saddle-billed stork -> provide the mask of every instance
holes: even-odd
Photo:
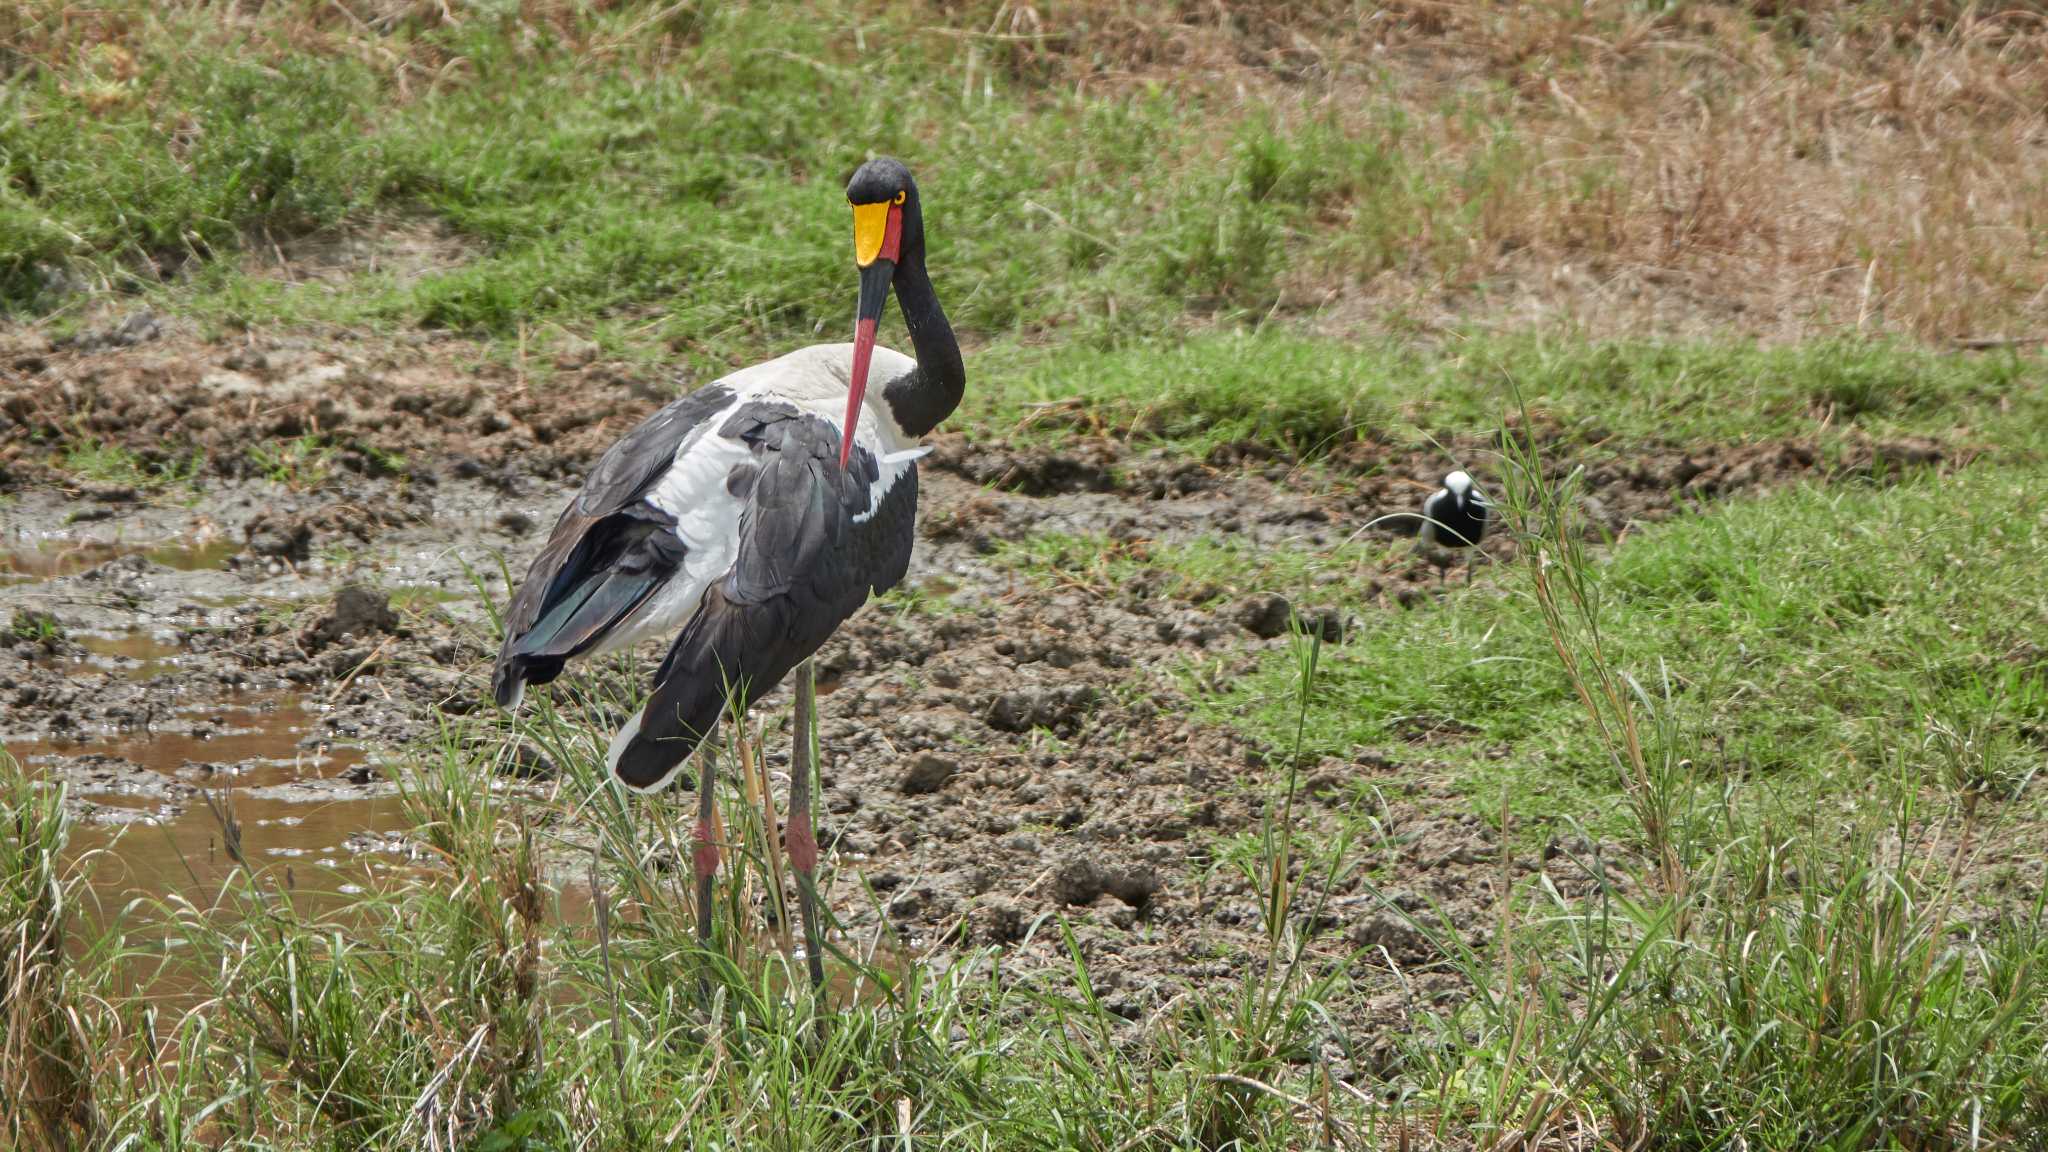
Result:
[[[1422,521],[1418,531],[1418,546],[1450,549],[1460,549],[1478,545],[1492,522],[1492,506],[1466,471],[1458,470],[1447,474],[1440,487],[1425,499],[1422,508]],[[1448,558],[1438,564],[1432,555],[1432,563],[1436,563],[1441,583]],[[1470,582],[1471,570],[1468,562],[1465,579]]]
[[[526,685],[548,683],[573,659],[675,634],[643,708],[620,728],[609,748],[608,771],[629,789],[650,794],[673,783],[733,702],[748,708],[799,667],[791,790],[783,841],[797,877],[810,977],[822,986],[823,972],[815,904],[816,841],[811,818],[811,722],[815,693],[810,657],[871,595],[889,590],[904,577],[912,549],[921,438],[955,410],[964,392],[963,356],[927,273],[925,233],[918,188],[903,163],[883,156],[862,164],[848,183],[859,281],[853,343],[810,346],[721,378],[662,407],[605,452],[560,518],[508,609],[493,678],[498,704],[515,709]],[[720,859],[713,835],[715,754],[700,756],[698,821],[693,849],[701,940],[711,938],[711,883]],[[875,347],[876,328],[893,287],[917,357]]]

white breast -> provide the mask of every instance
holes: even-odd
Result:
[[[808,346],[773,360],[734,372],[718,381],[745,398],[780,398],[825,417],[836,429],[842,425],[850,382],[853,347],[849,342]],[[880,396],[885,384],[915,369],[914,359],[879,345],[872,352],[869,384],[855,440],[881,457],[915,447],[917,442],[899,427]]]
[[[608,633],[596,651],[612,651],[652,638],[672,637],[693,616],[706,590],[729,572],[736,559],[743,503],[725,487],[732,469],[751,460],[748,446],[717,434],[731,415],[748,402],[783,401],[824,418],[836,429],[842,427],[851,371],[852,344],[811,345],[770,361],[739,370],[715,382],[735,391],[734,401],[692,431],[678,447],[672,464],[645,500],[673,517],[687,551],[681,570],[635,614]],[[895,484],[910,472],[914,460],[928,451],[904,434],[880,399],[881,385],[915,368],[912,358],[879,346],[873,352],[869,390],[857,423],[856,442],[878,457],[881,471],[870,495],[870,511],[855,522],[869,519]]]

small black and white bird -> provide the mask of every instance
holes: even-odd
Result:
[[[1461,549],[1477,545],[1483,539],[1492,519],[1492,507],[1466,471],[1458,470],[1447,474],[1440,487],[1424,501],[1418,539],[1419,546],[1449,549]],[[1449,561],[1437,565],[1440,580]],[[1470,581],[1469,563],[1465,574]]]
[[[853,343],[810,346],[721,378],[657,411],[604,453],[561,516],[510,605],[493,678],[499,705],[516,709],[526,686],[555,680],[568,661],[674,635],[645,706],[618,731],[608,751],[609,772],[627,787],[646,794],[668,787],[717,727],[730,702],[748,708],[798,668],[798,721],[785,840],[798,876],[812,978],[823,982],[812,905],[817,847],[810,819],[810,657],[866,600],[903,580],[912,551],[921,438],[953,412],[964,394],[962,354],[927,273],[925,233],[918,188],[903,163],[885,156],[863,164],[848,182],[859,282]],[[709,939],[710,880],[719,859],[712,832],[714,755],[701,756],[696,854],[700,934]],[[916,358],[875,346],[876,328],[892,288],[903,310]]]

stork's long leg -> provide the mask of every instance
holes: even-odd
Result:
[[[716,839],[716,751],[708,743],[699,750],[699,808],[692,854],[698,909],[698,938],[701,945],[707,948],[711,945],[713,930],[713,882],[720,860],[720,852]]]
[[[818,851],[812,819],[811,780],[813,769],[813,730],[815,719],[815,676],[812,660],[807,658],[798,666],[795,690],[795,710],[791,764],[791,792],[785,827],[785,843],[797,879],[799,912],[804,936],[807,964],[814,991],[822,991],[824,984],[821,935],[819,931],[815,873]]]

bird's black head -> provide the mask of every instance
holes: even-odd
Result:
[[[881,156],[870,160],[860,166],[849,180],[846,191],[847,200],[854,205],[893,203],[902,204],[915,199],[917,192],[915,183],[907,167],[894,157]]]
[[[877,325],[895,279],[897,266],[907,262],[914,269],[922,269],[923,238],[917,188],[905,164],[891,157],[877,157],[862,164],[849,181],[845,192],[853,213],[857,265],[861,270],[848,407],[843,430],[841,462],[843,468],[850,454],[857,418],[865,391]]]
[[[871,159],[858,168],[848,182],[846,196],[855,218],[857,263],[864,269],[878,258],[901,264],[922,251],[923,239],[918,189],[907,167],[896,158],[884,156]]]

